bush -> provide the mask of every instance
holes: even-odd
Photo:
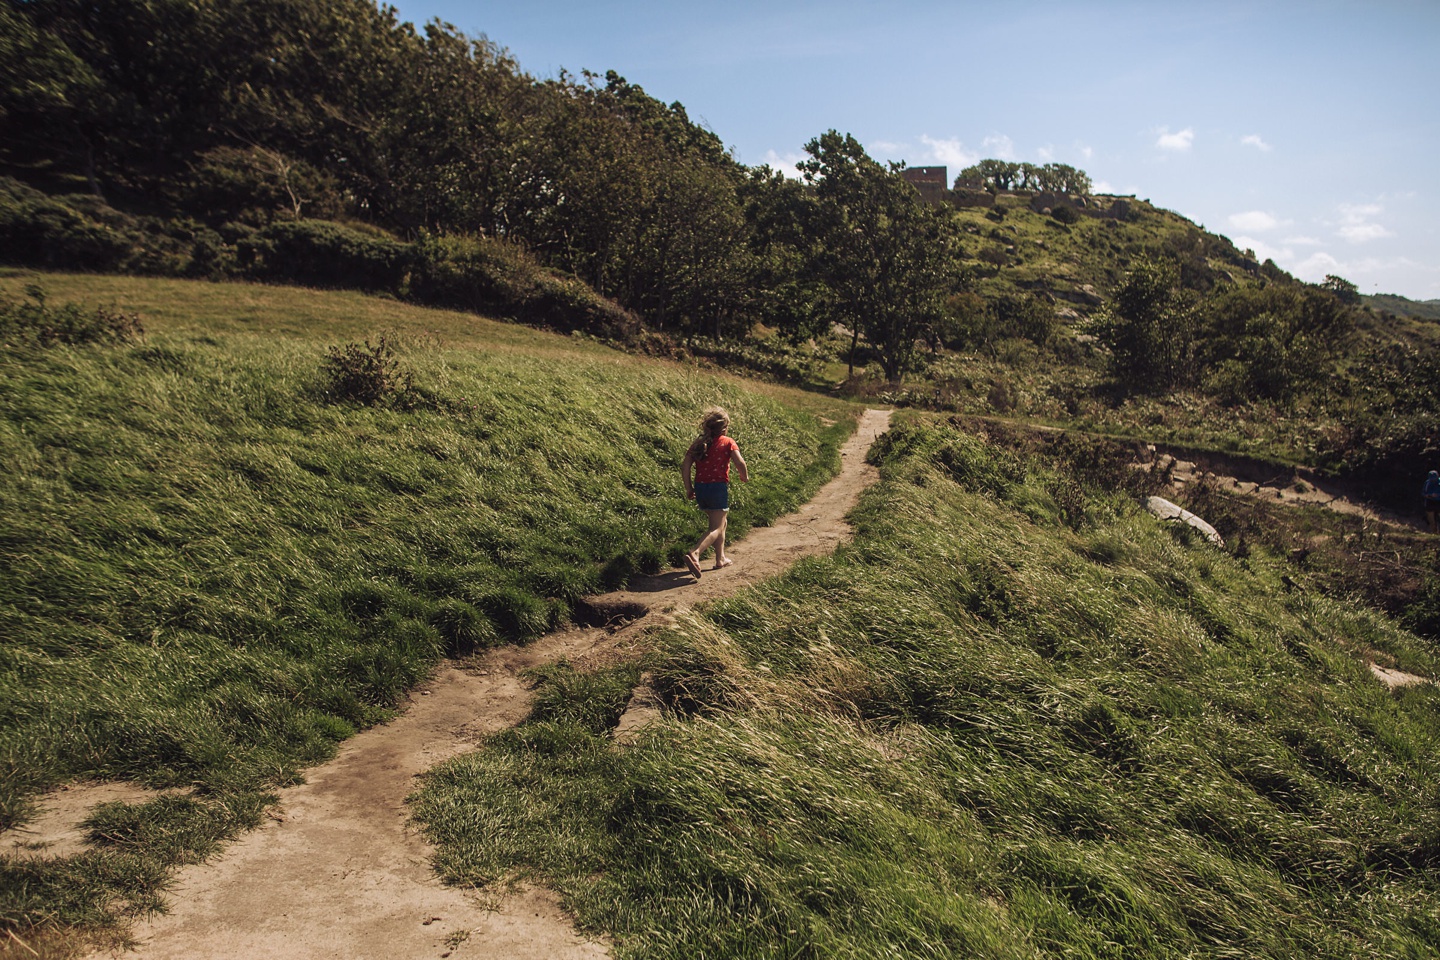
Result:
[[[566,332],[579,331],[616,339],[627,339],[640,330],[637,317],[598,294],[580,280],[550,270],[538,264],[528,252],[516,244],[485,238],[431,235],[421,240],[416,249],[416,262],[409,286],[409,297],[424,304],[508,317]]]
[[[51,308],[47,303],[43,288],[32,284],[26,288],[26,301],[0,300],[0,343],[13,344],[32,343],[45,347],[61,344],[78,344],[93,343],[112,344],[133,341],[144,334],[143,325],[138,315],[122,313],[113,308],[99,307],[90,312],[76,303],[68,303],[58,308]]]
[[[94,221],[64,202],[46,196],[10,178],[0,178],[0,261],[27,266],[92,271],[116,270],[127,262],[133,242],[124,232]]]
[[[181,187],[177,203],[182,209],[202,210],[214,221],[240,221],[263,225],[278,217],[299,219],[306,212],[313,218],[323,219],[339,212],[342,205],[334,178],[301,161],[275,151],[255,147],[239,148],[221,146],[208,151],[199,157]]]
[[[240,264],[246,274],[257,279],[323,287],[394,293],[400,291],[412,262],[413,248],[382,233],[365,231],[326,221],[299,220],[272,224],[239,241],[237,251]]]
[[[1065,204],[1056,204],[1051,211],[1051,215],[1054,220],[1060,223],[1069,225],[1078,222],[1080,215],[1074,208]]]
[[[351,402],[372,407],[383,402],[408,399],[412,392],[411,375],[407,372],[403,372],[386,337],[381,336],[374,345],[367,339],[362,345],[352,342],[340,347],[331,347],[322,369],[326,380],[325,395],[334,402]]]
[[[1002,295],[988,305],[994,319],[993,328],[1003,336],[1010,335],[1022,337],[1042,347],[1053,338],[1057,327],[1057,322],[1054,308],[1031,294]]]

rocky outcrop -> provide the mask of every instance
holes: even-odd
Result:
[[[1182,523],[1196,529],[1209,541],[1217,546],[1224,547],[1224,541],[1214,527],[1198,516],[1170,501],[1157,496],[1149,496],[1144,503],[1148,511],[1162,520]]]

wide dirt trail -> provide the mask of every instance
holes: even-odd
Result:
[[[523,721],[529,710],[530,692],[519,674],[527,668],[564,658],[580,663],[622,658],[642,646],[644,633],[694,605],[727,595],[782,571],[802,556],[830,553],[850,532],[844,518],[877,473],[863,462],[868,446],[888,426],[889,412],[871,410],[842,451],[842,472],[797,512],[752,532],[730,550],[736,563],[723,571],[706,570],[698,583],[685,571],[635,579],[630,590],[594,599],[588,612],[592,621],[613,618],[610,626],[561,630],[524,647],[498,649],[463,668],[443,663],[427,685],[415,691],[402,716],[342,743],[335,760],[310,770],[307,783],[284,790],[267,823],[238,840],[211,862],[182,870],[171,892],[171,912],[136,926],[134,950],[91,955],[139,960],[341,959],[352,960],[456,957],[565,960],[608,956],[606,944],[581,938],[551,892],[532,888],[494,903],[473,891],[441,885],[430,867],[431,848],[410,824],[405,798],[416,789],[416,777],[445,759],[474,749],[483,736]]]

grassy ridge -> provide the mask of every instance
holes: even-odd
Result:
[[[419,815],[441,847],[440,869],[454,881],[476,884],[535,874],[559,885],[586,923],[617,935],[621,957],[1428,957],[1440,950],[1440,753],[1440,691],[1426,685],[1390,693],[1370,676],[1363,655],[1380,650],[1411,671],[1435,676],[1436,655],[1381,617],[1285,586],[1282,566],[1258,549],[1239,559],[1154,520],[1124,499],[945,426],[916,419],[898,426],[879,449],[884,481],[861,502],[857,542],[673,628],[651,670],[672,710],[633,746],[614,751],[605,732],[624,702],[629,677],[554,675],[533,720],[432,773],[419,799]]]
[[[188,290],[245,301],[250,288],[175,284],[166,292],[176,321],[154,323],[145,342],[119,347],[12,347],[0,354],[0,630],[0,827],[24,821],[36,791],[74,777],[126,778],[154,786],[194,786],[194,796],[109,811],[93,827],[107,838],[99,851],[49,865],[0,862],[0,922],[99,920],[114,896],[143,909],[172,863],[205,855],[217,840],[254,821],[268,791],[330,754],[336,742],[383,717],[440,657],[533,637],[566,619],[575,600],[672,561],[705,524],[680,495],[678,463],[704,405],[726,404],[756,477],[738,493],[732,529],[738,532],[792,509],[838,468],[838,447],[854,420],[841,405],[808,399],[809,413],[720,377],[629,359],[588,344],[501,329],[509,349],[476,349],[481,320],[463,320],[473,339],[462,348],[402,331],[398,360],[414,380],[408,404],[370,407],[327,402],[320,369],[333,333],[326,310],[344,316],[347,303],[304,291],[267,291],[263,322],[292,331],[280,336],[205,330],[173,299]],[[459,318],[391,305],[381,310],[401,331]]]

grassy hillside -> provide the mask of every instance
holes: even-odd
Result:
[[[616,751],[605,734],[625,704],[630,677],[549,673],[533,718],[431,775],[418,806],[451,881],[484,884],[533,875],[559,885],[586,924],[616,935],[620,957],[1426,957],[1440,951],[1440,690],[1426,685],[1389,692],[1367,670],[1370,656],[1434,677],[1437,656],[1386,619],[1305,591],[1263,547],[1231,554],[1143,514],[1133,498],[1144,483],[1084,444],[1029,458],[938,421],[910,417],[876,450],[884,481],[861,502],[855,544],[677,625],[648,667],[670,710],[632,746]]]
[[[13,337],[0,353],[0,635],[0,829],[26,821],[36,792],[73,778],[120,778],[154,786],[191,786],[192,794],[109,811],[93,826],[101,849],[57,862],[0,862],[0,924],[97,921],[151,906],[169,865],[205,855],[217,840],[255,822],[270,790],[330,755],[337,741],[384,717],[438,659],[533,637],[567,620],[575,600],[672,562],[705,525],[680,494],[677,465],[705,405],[726,405],[756,477],[737,494],[734,534],[794,508],[838,468],[838,444],[854,426],[850,409],[834,402],[750,386],[691,368],[627,358],[592,343],[354,295],[192,282],[47,275],[47,305],[73,298],[139,312],[147,333],[127,343],[41,346]],[[371,405],[336,398],[330,369],[359,338],[375,347],[384,335],[392,389]],[[0,299],[35,277],[13,273],[0,280]]]
[[[1161,251],[1184,262],[1208,284],[1236,281],[1259,272],[1260,263],[1236,249],[1228,239],[1208,232],[1181,216],[1138,199],[1107,196],[1087,198],[1087,212],[1063,219],[1034,208],[1030,194],[1000,194],[993,207],[964,207],[955,212],[965,234],[964,255],[979,276],[978,291],[989,299],[1028,291],[1048,295],[1083,314],[1114,293],[1136,255]]]
[[[1401,296],[1390,294],[1378,294],[1374,295],[1366,295],[1364,299],[1367,305],[1378,311],[1386,311],[1399,316],[1406,316],[1429,321],[1440,321],[1440,300],[1414,301]]]

